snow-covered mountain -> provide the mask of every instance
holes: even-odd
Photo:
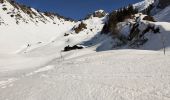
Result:
[[[152,0],[145,0],[128,7],[122,7],[121,9],[108,13],[102,10],[95,11],[87,16],[82,20],[76,21],[64,17],[57,14],[46,12],[40,12],[33,8],[22,5],[17,3],[12,0],[0,0],[0,100],[113,100],[169,100],[170,96],[170,74],[170,48],[169,50],[170,44],[170,8],[167,0],[158,1]],[[147,13],[142,14],[143,11],[154,13],[152,14],[146,15]],[[138,8],[138,11],[132,8]]]
[[[133,6],[139,10],[139,11],[147,13],[146,12],[148,13],[149,10],[150,15],[154,15],[161,11],[162,10],[170,5],[170,1],[168,0],[145,0],[143,1],[142,1],[133,5]]]
[[[93,47],[95,44],[97,47],[97,51],[107,50],[109,49],[113,49],[114,45],[113,40],[114,42],[116,41],[109,36],[106,36],[100,34],[104,24],[107,22],[109,14],[108,14],[102,10],[97,11],[87,16],[84,20],[78,21],[77,22],[61,16],[57,14],[45,12],[40,12],[36,10],[33,8],[22,5],[10,0],[1,0],[0,7],[1,7],[0,11],[1,11],[0,19],[1,23],[0,28],[1,29],[0,46],[2,47],[0,50],[1,52],[5,52],[20,53],[27,52],[31,50],[35,49],[34,51],[39,48],[44,48],[44,44],[46,47],[48,43],[50,45],[51,41],[53,43],[57,42],[56,46],[54,47],[59,48],[60,52],[65,46],[70,45],[82,44],[89,47]],[[144,1],[134,4],[134,7],[141,11],[148,8],[150,4],[152,4],[157,2],[159,1],[151,0],[144,0]],[[157,20],[164,21],[170,21],[167,17],[169,13],[169,9],[168,7],[165,9],[160,11],[154,16],[156,21]],[[79,27],[81,23],[85,24],[86,27]],[[120,31],[124,31],[122,30],[120,29]],[[109,43],[109,45],[105,45]],[[165,14],[166,11],[166,16]],[[142,22],[145,23],[147,22]],[[12,32],[10,31],[13,30]],[[105,41],[102,40],[104,39]]]
[[[155,1],[157,0],[144,0],[142,1],[135,4],[134,3],[134,7],[138,9],[140,11],[144,10],[145,9],[151,5],[152,4],[158,1],[159,0]]]
[[[2,0],[0,4],[0,28],[1,32],[0,33],[1,37],[0,38],[0,45],[1,47],[0,51],[3,52],[7,52],[11,51],[12,52],[17,50],[18,49],[28,45],[28,44],[32,45],[30,44],[42,43],[50,41],[55,36],[59,35],[71,29],[75,24],[75,22],[68,19],[66,19],[58,15],[52,13],[44,12],[46,13],[39,12],[36,10],[32,8],[22,5],[19,4],[13,1],[10,1]]]
[[[91,38],[99,32],[100,32],[102,28],[105,21],[105,17],[107,14],[102,10],[97,11],[92,14],[85,19],[77,22],[61,16],[60,15],[46,12],[45,13],[41,12],[39,12],[33,8],[28,7],[23,5],[21,5],[13,1],[9,1],[3,0],[3,1],[0,5],[0,13],[1,11],[0,18],[1,23],[0,26],[1,34],[0,41],[0,46],[2,47],[0,50],[2,52],[11,52],[16,53],[26,50],[31,49],[45,45],[46,45],[52,42],[58,41],[62,44],[56,44],[59,46],[60,50],[64,48],[65,47],[63,46],[76,44]],[[80,29],[80,32],[75,32],[74,28],[78,27],[80,23],[82,23],[86,24],[87,29]],[[75,40],[75,37],[79,37],[77,38]]]

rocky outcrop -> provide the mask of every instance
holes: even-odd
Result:
[[[145,20],[153,22],[156,22],[154,18],[155,17],[150,16],[146,16],[142,19]]]
[[[105,16],[106,15],[105,11],[101,10],[99,10],[93,13],[93,17],[96,17],[101,18]]]
[[[4,3],[4,0],[0,0],[0,3]]]
[[[69,51],[79,49],[83,49],[84,47],[79,45],[75,45],[71,47],[71,45],[70,47],[69,45],[65,47],[63,51],[66,51],[64,52]]]
[[[111,12],[108,17],[108,21],[106,22],[102,30],[102,33],[107,34],[108,33],[112,33],[110,34],[116,35],[118,33],[117,30],[117,24],[120,22],[122,22],[126,20],[127,19],[133,19],[134,15],[134,14],[138,13],[138,10],[136,9],[131,5],[127,6],[129,7],[125,7],[120,9],[116,11]]]
[[[41,22],[45,23],[45,24],[49,22],[53,22],[55,25],[56,23],[54,19],[56,18],[58,19],[62,19],[66,21],[70,21],[72,22],[75,20],[68,18],[66,18],[56,13],[46,12],[40,12],[39,10],[31,8],[31,7],[21,4],[18,3],[14,0],[0,0],[0,3],[3,3],[3,8],[2,8],[5,12],[6,10],[6,13],[15,19],[16,19],[16,24],[20,24],[20,22],[24,22],[27,23],[32,22],[36,24],[39,22]],[[6,5],[8,4],[8,3],[13,7],[9,9],[8,8]],[[27,15],[29,16],[26,19],[25,15],[24,17],[22,13],[23,13]],[[49,18],[51,19],[48,19]]]
[[[86,24],[82,22],[78,25],[78,26],[73,28],[73,31],[74,29],[75,33],[78,33],[85,29],[87,29],[87,24]]]
[[[84,18],[85,20],[88,19],[93,18],[91,17],[96,17],[101,18],[106,16],[108,14],[103,10],[98,10],[94,12],[89,14]]]

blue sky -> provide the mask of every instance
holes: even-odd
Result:
[[[69,17],[75,19],[81,19],[85,17],[85,16],[91,12],[93,12],[99,9],[102,9],[108,12],[126,5],[141,1],[143,0],[15,0],[18,1],[20,3],[28,5],[32,7],[40,10],[41,11],[46,11],[55,12],[66,17]]]

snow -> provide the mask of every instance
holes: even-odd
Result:
[[[61,18],[54,17],[54,20],[51,19],[45,16],[41,18],[40,13],[36,12],[33,8],[33,11],[38,15],[33,19],[31,18],[21,10],[20,9],[18,10],[11,5],[10,3],[6,2],[3,4],[0,4],[0,15],[6,25],[0,25],[0,31],[1,29],[0,36],[1,34],[0,41],[0,45],[1,47],[0,52],[7,53],[11,52],[14,53],[19,51],[18,49],[28,45],[28,44],[31,45],[40,42],[47,42],[55,36],[55,37],[61,34],[63,34],[74,26],[75,22],[65,21]],[[10,12],[14,15],[20,14],[23,17],[17,21],[19,21],[19,24],[16,24],[16,20],[15,18],[10,16],[12,14],[6,14]],[[4,4],[5,6],[6,4],[7,11],[5,11],[2,9]],[[38,23],[34,22],[39,19]],[[40,20],[44,20],[45,23],[44,23]],[[57,24],[53,24],[54,21]],[[26,22],[23,21],[27,20],[26,21]]]
[[[96,11],[95,12],[95,13],[100,12],[101,13],[105,12],[105,11],[101,9]]]
[[[37,73],[47,71],[54,68],[55,67],[50,65],[48,66],[47,66],[43,68],[36,70],[35,73]]]
[[[133,6],[139,10],[140,11],[141,11],[147,8],[150,4],[154,3],[155,0],[144,0],[142,1],[137,3],[133,5]]]
[[[154,16],[156,20],[166,22],[170,22],[170,17],[169,19],[170,13],[170,6],[167,7],[155,15]]]
[[[148,100],[168,100],[170,95],[169,80],[170,76],[169,73],[170,71],[169,66],[170,62],[169,55],[164,56],[161,52],[152,51],[130,50],[120,50],[115,51],[110,51],[97,53],[93,53],[88,55],[80,56],[62,61],[54,61],[49,64],[49,66],[55,66],[53,67],[43,67],[38,69],[40,73],[33,74],[28,76],[22,74],[15,78],[15,80],[5,82],[1,80],[2,85],[0,89],[0,99],[5,100],[40,100],[73,100],[77,99],[80,100],[95,100],[112,99],[123,100],[121,99],[130,100],[134,99],[141,100],[145,99]]]
[[[170,38],[170,23],[168,21],[168,14],[169,8],[167,7],[156,15],[157,20],[166,22],[151,22],[142,20],[145,15],[142,15],[139,21],[139,30],[142,31],[150,24],[160,28],[160,34],[154,34],[149,31],[146,35],[148,42],[136,49],[132,49],[126,45],[118,48],[122,50],[113,50],[118,40],[109,35],[101,34],[100,33],[107,19],[107,15],[101,18],[93,17],[77,22],[65,21],[64,19],[55,17],[53,20],[45,15],[45,19],[40,16],[44,13],[38,13],[35,9],[31,8],[38,16],[34,16],[31,18],[26,14],[23,11],[15,9],[14,14],[19,13],[23,16],[23,19],[19,19],[20,23],[16,25],[16,20],[6,13],[14,9],[7,1],[5,4],[8,9],[6,12],[2,10],[2,4],[0,4],[0,21],[4,22],[4,24],[0,25],[0,89],[0,100],[113,100],[170,100]],[[128,23],[134,20],[127,20],[126,22],[122,22],[118,24],[120,31],[120,33],[127,37],[129,35],[130,27]],[[64,47],[69,45],[71,46],[76,45],[82,45],[86,48],[79,50],[75,50],[67,52],[63,52]],[[84,29],[77,34],[72,28],[77,26],[82,22],[87,24],[87,29]],[[143,1],[137,5],[138,6],[143,5]],[[23,20],[29,21],[27,23],[23,22]],[[164,48],[164,44],[166,51],[164,55]],[[139,16],[141,14],[136,14],[135,17]],[[99,12],[103,12],[103,10],[99,10]],[[44,23],[39,20],[44,20]],[[68,34],[68,37],[63,35]],[[53,24],[54,21],[57,24]]]

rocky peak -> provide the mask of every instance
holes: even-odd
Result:
[[[105,16],[106,14],[107,13],[103,10],[98,10],[93,13],[93,17],[96,17],[101,18]]]
[[[101,18],[106,16],[108,14],[103,10],[98,10],[94,12],[89,14],[84,18],[86,19],[90,19],[88,18],[96,17]]]

